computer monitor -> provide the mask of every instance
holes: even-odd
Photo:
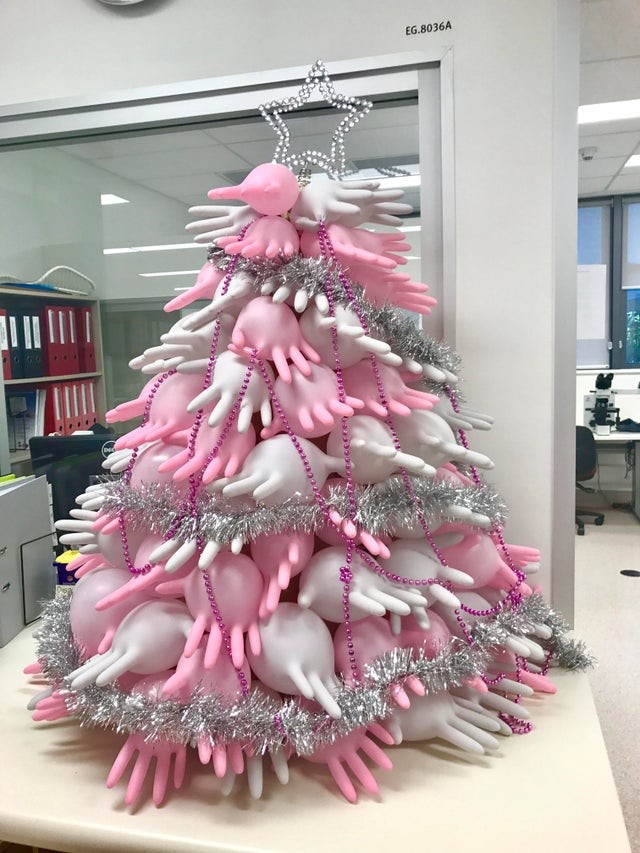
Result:
[[[116,436],[109,431],[101,434],[93,434],[62,436],[42,436],[32,437],[29,441],[32,467],[34,475],[45,475],[52,488],[53,508],[54,521],[70,517],[70,510],[76,507],[75,498],[84,491],[91,481],[91,476],[108,474],[102,467],[102,462],[113,450]]]

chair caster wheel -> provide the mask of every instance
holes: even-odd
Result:
[[[602,526],[604,522],[604,518],[596,518],[594,523],[595,523],[596,526]]]
[[[577,535],[582,536],[586,533],[585,532],[584,529],[578,529],[577,531]]]

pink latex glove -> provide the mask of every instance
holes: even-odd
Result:
[[[327,228],[332,247],[339,261],[347,266],[354,260],[391,271],[399,264],[407,264],[407,259],[394,253],[408,251],[411,247],[400,232],[370,232],[362,229],[346,227],[333,222]],[[317,235],[310,231],[305,231],[301,236],[300,252],[307,257],[321,257],[322,253]]]
[[[349,277],[363,287],[366,299],[378,306],[392,304],[400,308],[424,315],[431,314],[431,308],[437,305],[437,300],[427,294],[428,285],[418,282],[413,282],[408,274],[404,273],[394,272],[367,264],[351,260],[348,265],[348,271]]]
[[[449,566],[464,572],[473,578],[473,584],[468,587],[474,589],[479,589],[487,586],[496,589],[507,589],[518,583],[518,579],[516,575],[501,559],[494,543],[488,534],[471,532],[456,543],[451,545],[441,542],[439,546]]]
[[[249,646],[256,655],[260,653],[260,635],[258,629],[258,614],[262,592],[262,576],[251,559],[243,555],[236,555],[224,550],[217,556],[207,571],[209,576],[216,603],[229,635],[233,665],[240,668],[244,659],[244,632],[248,634]],[[159,594],[182,594],[194,621],[183,652],[188,657],[195,653],[206,630],[209,634],[204,662],[207,668],[214,667],[222,647],[222,636],[212,610],[205,584],[204,572],[192,572],[183,579],[173,580],[161,584],[156,588]]]
[[[128,783],[124,802],[129,806],[134,805],[139,798],[149,771],[152,758],[156,761],[153,781],[152,800],[156,806],[160,806],[164,800],[170,785],[170,777],[175,790],[180,789],[183,784],[186,766],[186,745],[162,740],[146,741],[143,735],[134,734],[129,736],[117,756],[107,777],[106,787],[113,788],[123,776],[132,758],[136,756]],[[173,774],[171,777],[171,763],[173,757]]]
[[[207,642],[204,637],[194,653],[190,656],[183,654],[177,664],[175,673],[164,683],[160,692],[161,697],[170,698],[186,704],[196,687],[201,695],[213,693],[220,697],[226,697],[231,704],[241,693],[237,671],[226,655],[220,655],[212,668],[205,668],[205,658]],[[242,773],[244,765],[243,746],[238,743],[217,743],[207,736],[203,736],[198,742],[198,755],[202,764],[212,763],[215,775],[219,778],[225,777],[230,766],[236,772]],[[247,687],[251,687],[251,674],[248,662],[244,659],[240,667],[245,676]]]
[[[256,166],[239,185],[212,189],[207,194],[210,199],[240,199],[260,213],[268,215],[277,215],[287,212],[293,205],[298,197],[300,190],[296,177],[286,166],[276,163],[267,163]]]
[[[270,259],[279,257],[290,258],[299,251],[299,239],[297,231],[291,223],[277,216],[265,216],[250,225],[243,237],[231,236],[219,238],[217,244],[229,254],[235,255],[239,254],[246,258],[263,257]]]
[[[525,569],[530,564],[539,564],[541,558],[541,554],[539,550],[532,547],[511,544],[505,543],[511,560],[516,567],[520,569]],[[495,544],[497,550],[502,559],[504,560],[502,548],[498,534],[490,534],[490,535]]]
[[[136,756],[127,787],[125,797],[125,805],[134,805],[140,798],[152,759],[156,758],[153,779],[152,800],[158,807],[164,800],[168,789],[171,772],[171,759],[174,758],[174,765],[172,782],[176,790],[182,786],[185,774],[186,758],[186,745],[170,742],[164,739],[146,740],[142,734],[132,734],[127,739],[117,756],[108,775],[106,784],[108,788],[114,787],[123,776],[133,756]],[[138,681],[131,691],[132,695],[144,696],[156,703],[160,697],[160,690],[170,672],[163,672]]]
[[[375,375],[370,359],[364,359],[345,370],[343,374],[346,393],[359,397],[365,404],[364,413],[384,418],[390,413],[402,416],[410,416],[413,409],[426,410],[432,409],[438,399],[437,395],[413,389],[405,384],[396,368],[378,363],[377,368],[388,404],[388,409],[381,404]]]
[[[132,471],[130,485],[134,488],[139,488],[145,484],[162,483],[172,483],[172,473],[161,469],[164,463],[172,459],[177,455],[182,453],[187,444],[189,431],[185,434],[176,432],[165,440],[156,441],[138,452]],[[175,491],[176,497],[181,496],[186,491],[179,487]]]
[[[198,375],[180,375],[176,373],[168,377],[159,387],[153,398],[150,414],[146,424],[135,429],[117,440],[115,446],[116,450],[129,447],[134,448],[145,442],[151,442],[167,437],[173,433],[191,426],[194,419],[188,407],[192,399],[202,391],[203,379]],[[146,407],[148,396],[156,381],[154,378],[143,390],[138,399],[130,404],[122,404],[112,411],[118,413],[118,419],[126,414],[139,408],[139,404],[143,402],[142,411]]]
[[[351,417],[356,409],[362,409],[365,405],[358,397],[346,396],[345,403],[339,400],[336,374],[329,367],[322,365],[311,365],[309,375],[304,375],[295,365],[291,369],[291,383],[284,382],[280,377],[275,384],[275,393],[281,404],[290,427],[296,435],[311,438],[326,435],[342,417]],[[262,430],[261,435],[263,439],[269,438],[286,428],[277,414],[272,425]]]
[[[182,309],[196,301],[202,299],[212,300],[217,287],[224,278],[225,274],[224,270],[220,270],[207,261],[201,269],[194,285],[188,290],[171,299],[164,307],[164,312],[169,312]]]
[[[192,475],[197,474],[204,468],[202,482],[206,485],[221,475],[227,477],[236,474],[255,445],[256,438],[254,427],[250,425],[244,433],[238,432],[238,424],[236,420],[224,440],[217,455],[205,466],[210,453],[216,445],[223,431],[223,426],[211,427],[206,421],[201,424],[195,441],[193,456],[188,447],[160,465],[158,469],[160,473],[173,472],[174,483],[186,480]],[[174,440],[175,435],[169,438]]]
[[[291,309],[284,304],[275,303],[267,296],[261,296],[252,300],[239,314],[233,334],[230,349],[237,354],[245,355],[255,348],[259,358],[273,361],[277,371],[285,382],[291,382],[291,372],[287,361],[289,357],[305,376],[309,376],[311,371],[308,360],[319,364],[320,358],[316,352],[303,338],[295,315]]]
[[[105,565],[104,558],[100,555],[96,556],[83,554],[78,554],[68,565],[69,572],[73,572],[78,580],[79,579],[95,568]]]
[[[343,546],[346,542],[345,538],[352,539],[357,543],[362,545],[369,553],[375,557],[387,558],[390,554],[387,542],[387,537],[377,537],[362,528],[358,528],[351,519],[343,517],[335,508],[331,508],[329,514],[332,523],[323,526],[316,531],[316,536],[323,542],[332,546]],[[322,490],[323,494],[326,498],[330,495],[331,487],[336,486],[346,487],[346,480],[339,476],[333,476],[328,478]]]
[[[251,542],[250,551],[253,559],[264,579],[264,584],[259,613],[260,618],[265,618],[276,609],[279,602],[280,592],[289,586],[291,578],[299,574],[311,558],[314,547],[314,534],[301,531],[286,531],[281,533],[262,534]]]
[[[95,605],[97,611],[107,610],[122,603],[131,597],[137,597],[142,593],[147,599],[152,597],[158,584],[167,581],[167,574],[166,561],[155,562],[150,559],[150,555],[166,541],[160,536],[152,534],[146,537],[134,554],[134,565],[139,568],[151,564],[152,568],[143,574],[131,575],[125,584],[100,598]],[[197,568],[197,555],[195,555],[177,570],[172,577],[176,579],[184,578]]]
[[[27,706],[28,710],[34,711],[32,718],[35,722],[54,722],[72,715],[67,706],[67,699],[73,698],[73,694],[63,687],[56,689],[50,686],[38,694],[32,697]],[[140,676],[126,673],[118,681],[118,687],[128,693],[138,680]]]
[[[444,620],[431,610],[429,614],[429,625],[426,629],[412,616],[408,616],[403,622],[402,627],[397,636],[397,643],[403,648],[411,648],[415,652],[422,651],[427,659],[433,659],[449,646],[452,636]]]
[[[449,483],[455,487],[470,487],[474,485],[472,480],[460,472],[458,470],[453,463],[448,462],[443,464],[437,468],[436,474],[434,479]]]
[[[322,747],[311,755],[304,755],[305,760],[314,763],[326,764],[342,795],[351,803],[356,803],[358,798],[356,790],[347,771],[347,767],[367,793],[374,796],[380,792],[375,779],[359,753],[364,753],[379,767],[388,770],[392,769],[392,762],[370,736],[372,734],[385,743],[391,744],[392,740],[386,731],[378,724],[373,723],[366,727],[354,730],[331,745]]]
[[[53,690],[50,695],[38,700],[35,705],[35,709],[32,718],[35,722],[53,722],[72,715],[68,709],[64,699],[70,695],[69,691],[63,690]]]
[[[186,703],[195,689],[204,695],[214,693],[218,696],[228,698],[232,703],[241,693],[237,668],[243,672],[247,683],[247,687],[251,687],[251,674],[248,662],[244,657],[236,669],[227,655],[220,655],[212,667],[206,667],[205,661],[208,640],[204,636],[192,654],[183,653],[176,666],[175,672],[171,673],[160,689],[160,697],[165,698],[172,698],[182,703]]]
[[[129,580],[131,576],[127,570],[106,567],[97,569],[84,577],[74,586],[69,616],[73,635],[77,643],[83,650],[84,659],[106,652],[109,648],[115,633],[123,618],[136,607],[147,599],[145,594],[132,594],[117,605],[106,611],[98,611],[96,605],[100,600],[114,591],[122,588]]]
[[[388,621],[380,616],[369,616],[352,624],[352,633],[357,663],[361,668],[388,652],[392,651],[400,646],[399,638],[393,634]],[[347,684],[354,684],[354,677],[348,652],[348,642],[346,628],[343,623],[338,628],[334,636],[334,649],[337,670],[342,673]],[[400,707],[408,708],[411,703],[405,687],[417,696],[425,695],[425,688],[416,676],[410,676],[404,680],[393,685],[390,692],[392,700]],[[406,645],[410,645],[409,639]]]

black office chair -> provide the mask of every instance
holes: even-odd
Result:
[[[576,426],[576,488],[587,493],[596,493],[596,489],[583,486],[580,482],[592,479],[597,471],[597,453],[595,441],[592,431],[588,427]],[[603,525],[605,516],[601,513],[576,507],[575,521],[578,535],[584,535],[584,522],[580,516],[593,517],[595,525]]]

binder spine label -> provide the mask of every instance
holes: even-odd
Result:
[[[36,315],[32,315],[33,338],[34,348],[39,349],[41,348],[40,321],[40,318]]]
[[[32,349],[32,343],[31,328],[30,317],[26,314],[23,318],[23,325],[24,335],[25,349]]]

